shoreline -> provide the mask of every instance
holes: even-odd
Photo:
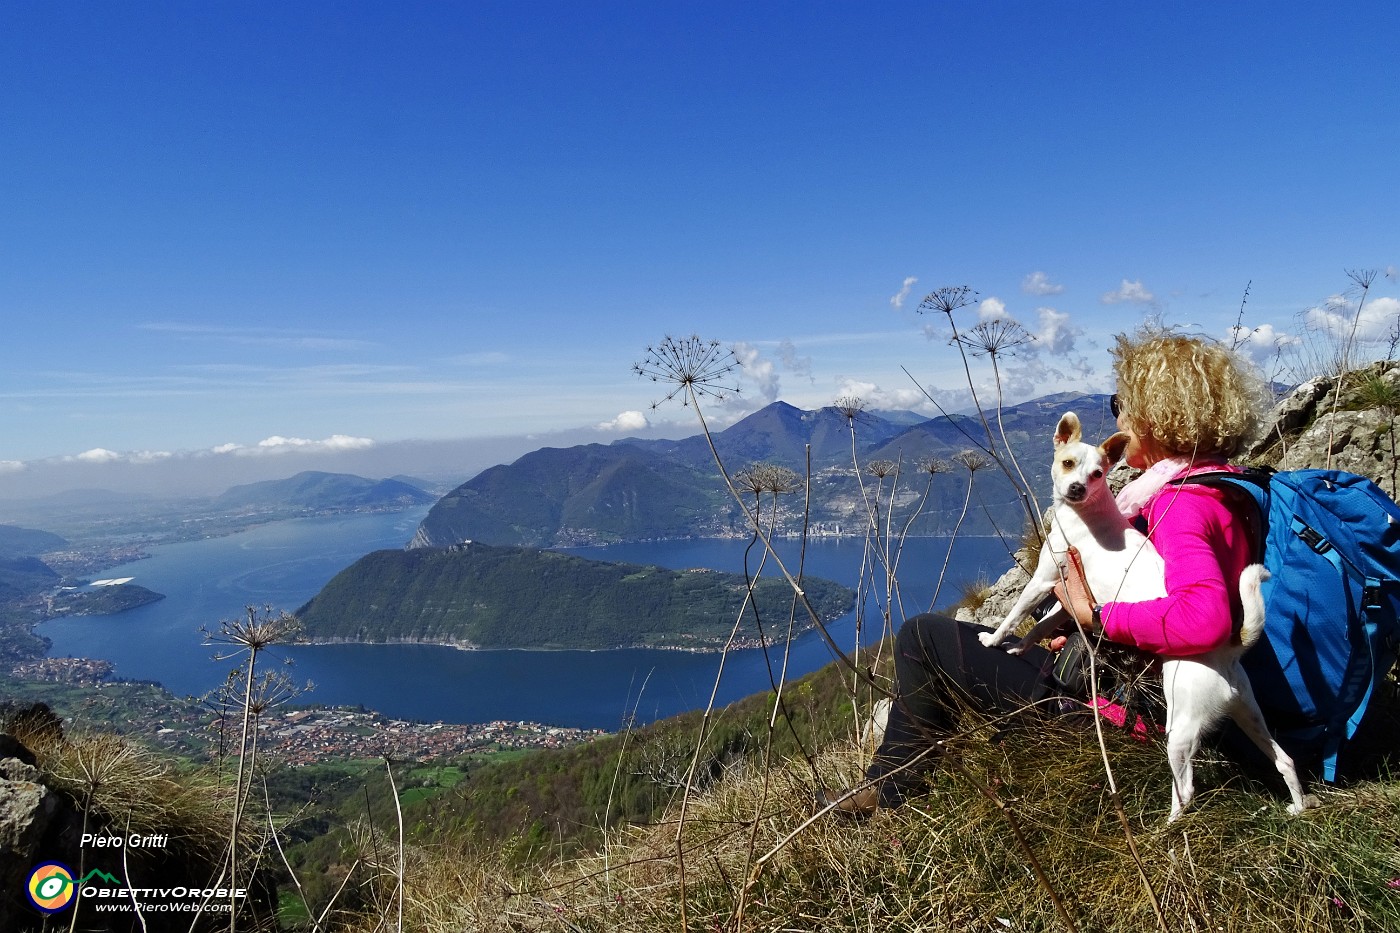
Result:
[[[302,638],[285,643],[290,647],[315,647],[345,645],[388,646],[416,645],[447,648],[467,652],[543,652],[554,653],[567,652],[600,653],[618,651],[673,651],[696,654],[721,654],[726,650],[724,645],[707,646],[657,645],[643,644],[593,648],[577,647],[485,647],[468,642],[451,639],[437,640],[422,638],[400,637],[374,641],[345,638]],[[729,645],[729,650],[752,650],[764,647],[756,639],[746,638]],[[794,635],[803,635],[816,629],[810,625],[794,631]],[[775,647],[780,642],[769,642],[768,647]]]

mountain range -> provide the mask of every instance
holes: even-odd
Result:
[[[234,486],[212,500],[215,507],[222,509],[257,508],[297,508],[313,510],[372,508],[400,508],[433,502],[435,497],[422,489],[398,479],[372,480],[349,474],[305,471],[288,478]]]
[[[812,491],[808,520],[824,530],[862,528],[866,502],[880,483],[868,470],[876,460],[899,465],[898,482],[886,477],[882,488],[886,503],[892,485],[898,514],[913,517],[910,534],[951,534],[968,500],[968,469],[949,461],[961,452],[986,446],[989,428],[1002,448],[1001,433],[1033,490],[1048,489],[1050,439],[1061,414],[1071,409],[1079,415],[1087,437],[1101,439],[1116,430],[1105,394],[1059,393],[1001,409],[990,415],[986,427],[979,417],[957,414],[907,424],[906,413],[858,412],[853,419],[833,406],[808,412],[777,401],[712,436],[717,453],[731,474],[759,463],[781,465],[805,477],[810,460]],[[441,547],[469,540],[503,545],[562,546],[671,538],[747,535],[745,516],[723,485],[704,435],[678,440],[621,439],[613,444],[541,449],[482,472],[440,499],[421,523],[410,547]],[[1027,519],[1011,462],[1004,470],[994,465],[978,470],[969,508],[960,528],[962,534],[1019,533]],[[803,497],[800,488],[779,503],[784,530],[795,532],[802,524]],[[944,461],[947,473],[927,473],[921,466],[932,460]]]

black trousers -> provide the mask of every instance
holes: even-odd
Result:
[[[903,767],[929,751],[935,739],[953,732],[956,707],[969,704],[992,715],[1012,713],[1035,701],[1067,693],[1052,677],[1054,656],[1040,645],[1032,646],[1020,656],[1009,655],[1002,647],[987,648],[978,641],[977,634],[991,630],[938,615],[926,614],[909,618],[897,632],[894,649],[895,701],[891,709],[884,737],[867,772],[867,778],[880,781],[881,796],[886,805],[898,804],[922,779],[923,767]]]

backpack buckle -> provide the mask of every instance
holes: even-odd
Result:
[[[1301,525],[1297,532],[1298,536],[1313,550],[1320,555],[1326,554],[1332,547],[1331,543],[1321,534],[1307,525]]]

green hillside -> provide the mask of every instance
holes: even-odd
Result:
[[[597,649],[639,646],[707,649],[720,648],[729,636],[746,594],[743,576],[706,570],[672,571],[655,567],[590,560],[559,552],[473,543],[448,549],[384,550],[367,555],[332,579],[321,592],[297,612],[310,641],[381,642],[402,640],[466,644],[484,648]],[[831,581],[807,579],[806,592],[824,618],[834,618],[853,607],[854,592]],[[759,614],[772,625],[785,627],[793,594],[785,581],[761,580],[757,588]],[[750,616],[740,631],[751,639],[755,630]]]

